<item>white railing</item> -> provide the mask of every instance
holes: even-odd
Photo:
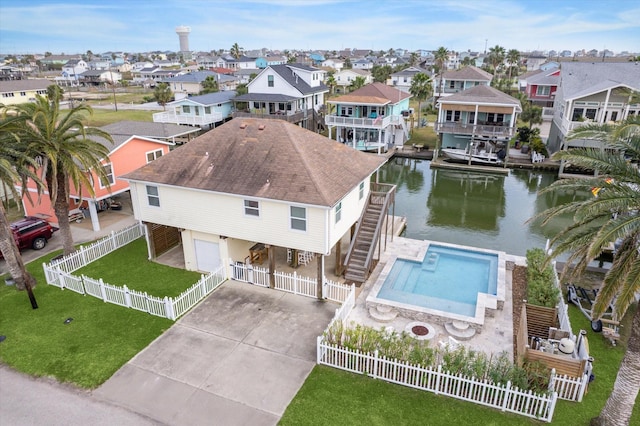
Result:
[[[389,126],[392,121],[391,116],[384,117],[380,116],[377,118],[365,118],[345,117],[334,115],[329,115],[325,117],[325,124],[329,126],[339,126],[361,128],[378,128],[383,129]]]
[[[393,360],[379,355],[377,351],[373,353],[365,353],[324,343],[323,336],[319,336],[317,341],[318,351],[318,363],[354,373],[366,374],[375,379],[380,379],[390,382],[451,397],[549,422],[551,422],[557,399],[557,393],[553,392],[548,395],[536,394],[531,391],[524,391],[512,386],[510,382],[503,384],[494,384],[485,380],[479,380],[473,377],[461,376],[442,371],[441,365],[435,369],[407,363],[403,361]]]
[[[206,114],[198,116],[193,115],[179,114],[170,111],[153,113],[153,121],[161,123],[170,123],[191,125],[198,126],[208,125],[214,123],[222,121],[223,117],[222,113],[216,112],[210,114]]]
[[[333,281],[326,279],[323,286],[323,298],[329,300],[340,303],[344,303],[348,298],[352,291],[353,287],[348,285],[333,282]]]
[[[300,276],[299,277],[295,271],[292,273],[278,272],[274,272],[275,282],[275,289],[299,295],[317,298],[317,280],[309,277]]]
[[[550,107],[543,107],[542,110],[542,116],[543,120],[552,120],[554,116],[554,108]]]
[[[269,269],[246,264],[241,262],[235,262],[231,259],[230,264],[232,273],[231,278],[238,281],[244,282],[263,287],[270,287],[269,278]]]
[[[63,271],[59,268],[49,270],[49,275],[56,275],[52,280],[62,289],[68,289],[84,295],[88,294],[109,303],[145,312],[172,320],[176,320],[223,283],[226,279],[224,266],[215,271],[201,276],[200,280],[175,298],[169,297],[158,297],[131,289],[126,286],[117,286],[105,283],[101,278],[97,280],[86,276],[78,277]]]
[[[63,271],[69,273],[73,272],[127,244],[145,235],[145,226],[140,223],[137,223],[117,232],[114,231],[109,235],[87,246],[80,246],[78,250],[57,260],[53,260],[47,265],[43,265],[48,285],[60,286],[55,280],[55,275],[50,272],[59,268]]]
[[[552,369],[550,382],[550,386],[557,394],[559,399],[581,402],[589,381],[590,371],[585,371],[585,374],[580,378],[564,375],[556,375],[555,369]]]

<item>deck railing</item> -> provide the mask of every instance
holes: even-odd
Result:
[[[468,124],[456,122],[439,122],[435,123],[435,132],[442,133],[448,133],[472,135],[477,135],[475,136],[483,135],[507,137],[512,137],[514,133],[514,127],[507,126],[472,124]]]

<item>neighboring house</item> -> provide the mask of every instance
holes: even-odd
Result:
[[[108,70],[112,66],[112,62],[111,59],[96,59],[98,60],[93,60],[88,63],[88,65],[89,69],[94,70]]]
[[[108,208],[110,197],[129,191],[129,182],[119,177],[134,170],[169,153],[169,146],[174,143],[137,136],[112,134],[114,145],[100,138],[96,140],[110,149],[108,157],[102,161],[110,187],[101,182],[94,171],[89,171],[91,181],[94,182],[93,189],[95,196],[90,196],[88,188],[84,187],[79,189],[70,183],[70,191],[69,210],[85,209],[91,219],[94,231],[100,231],[100,224],[98,212]],[[48,192],[39,197],[35,195],[35,188],[31,182],[27,188],[31,194],[30,201],[25,194],[23,201],[25,215],[42,217],[53,223],[58,223],[49,196]]]
[[[332,59],[327,59],[322,63],[322,67],[329,68],[331,68],[337,71],[341,71],[343,69],[344,65],[344,61],[340,59],[330,58]]]
[[[540,66],[546,62],[547,62],[547,57],[543,55],[539,55],[533,54],[525,58],[523,62],[527,65],[526,66],[527,71],[531,71],[535,70],[540,69]]]
[[[233,74],[238,80],[238,84],[246,84],[250,82],[251,76],[257,76],[260,71],[261,70],[245,69],[238,69],[233,72]]]
[[[475,66],[468,66],[458,70],[446,71],[439,77],[434,78],[434,92],[440,96],[444,97],[459,93],[467,89],[477,86],[489,86],[493,77],[491,74]],[[439,93],[441,89],[443,93]],[[439,81],[441,77],[442,82]]]
[[[154,258],[174,246],[181,246],[186,269],[205,272],[217,270],[221,265],[230,268],[229,262],[245,263],[249,259],[252,248],[261,247],[267,252],[269,272],[273,279],[275,248],[279,247],[314,253],[318,263],[318,282],[324,279],[324,259],[344,237],[349,237],[352,228],[360,217],[369,197],[371,176],[387,161],[384,157],[368,155],[351,149],[327,138],[282,120],[241,118],[232,120],[206,133],[183,147],[127,175],[131,190],[134,216],[147,225],[149,243],[149,257]],[[174,244],[164,244],[169,238]]]
[[[341,71],[334,73],[334,79],[336,83],[336,93],[347,93],[352,83],[359,77],[364,78],[365,84],[369,84],[373,82],[373,78],[369,70],[355,69],[342,69]]]
[[[316,125],[320,122],[317,112],[324,105],[325,95],[329,90],[323,82],[325,75],[323,70],[305,65],[296,63],[270,66],[263,70],[247,85],[248,93],[234,98],[234,104],[235,110],[234,117],[267,117],[281,119],[300,124],[309,129],[316,129]]]
[[[370,70],[372,69],[374,65],[373,61],[370,60],[366,58],[362,58],[352,62],[352,67],[353,69],[366,70]]]
[[[272,65],[282,65],[287,63],[286,57],[280,56],[271,56],[267,57],[259,57],[255,60],[255,64],[258,71]]]
[[[78,86],[80,77],[81,74],[89,69],[88,65],[84,60],[80,59],[72,59],[68,60],[62,68],[61,75],[55,78],[55,82],[59,85],[64,86]]]
[[[545,71],[543,71],[527,78],[527,84],[525,92],[529,101],[533,104],[545,108],[549,108],[549,118],[551,118],[553,114],[552,107],[560,79],[560,69],[556,68]]]
[[[198,126],[203,129],[214,127],[216,123],[220,123],[231,118],[232,108],[232,100],[236,95],[236,91],[223,91],[213,93],[185,98],[171,102],[166,105],[166,111],[153,114],[153,122],[183,124],[194,126]]]
[[[232,76],[224,75],[209,71],[197,71],[174,76],[161,81],[168,84],[175,95],[181,94],[186,95],[199,94],[203,89],[202,83],[209,77],[215,78],[218,83],[219,90],[234,90],[237,85],[237,79]]]
[[[632,115],[640,115],[640,104],[630,104],[630,91],[640,91],[640,64],[631,62],[614,63],[608,62],[563,62],[561,70],[560,79],[554,102],[554,115],[549,134],[547,145],[548,150],[552,152],[573,147],[602,147],[602,143],[595,140],[580,139],[568,141],[566,137],[571,131],[584,125],[591,123],[601,124],[623,120]],[[564,175],[564,162],[559,170],[560,176]]]
[[[104,84],[113,82],[117,83],[121,81],[122,77],[120,73],[116,71],[106,70],[87,70],[78,76],[80,84],[87,86],[99,86]]]
[[[389,85],[391,85],[404,92],[409,93],[412,84],[413,78],[416,74],[422,73],[429,76],[429,73],[425,70],[415,67],[410,67],[401,71],[390,74],[390,81]]]
[[[139,70],[132,71],[133,79],[133,83],[141,84],[150,87],[154,87],[157,83],[162,81],[168,78],[175,76],[180,71],[174,70],[165,70],[160,67],[156,66],[152,66],[148,67],[145,67]]]
[[[528,83],[528,79],[536,75],[541,73],[542,71],[538,69],[539,70],[530,71],[524,72],[526,73],[521,74],[517,77],[518,81],[518,88],[520,92],[526,92],[527,85]]]
[[[256,62],[256,58],[249,57],[245,56],[241,56],[240,58],[236,59],[237,69],[257,69],[258,67]]]
[[[522,112],[521,104],[518,100],[488,85],[478,85],[447,97],[441,97],[437,103],[438,115],[435,130],[439,135],[441,143],[441,148],[449,148],[466,149],[471,143],[475,143],[479,139],[486,139],[507,146],[511,137],[515,134],[517,126],[517,115]]]
[[[33,102],[36,100],[36,95],[47,96],[47,87],[53,84],[51,81],[44,79],[24,79],[22,80],[12,80],[0,81],[0,103],[6,105],[12,105]]]
[[[197,136],[201,133],[200,129],[189,126],[174,124],[134,121],[121,121],[101,127],[101,129],[113,136],[131,136],[135,135],[147,138],[178,144],[186,143]]]
[[[333,138],[333,129],[336,128],[335,140],[359,150],[385,152],[392,146],[402,146],[409,136],[402,112],[409,110],[409,100],[412,95],[382,83],[377,82],[365,86],[348,94],[328,100],[329,107],[324,121],[329,130],[329,138]]]

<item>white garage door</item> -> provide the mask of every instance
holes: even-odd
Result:
[[[211,272],[216,270],[221,266],[219,246],[220,244],[202,240],[194,239],[196,259],[197,263],[197,270]]]

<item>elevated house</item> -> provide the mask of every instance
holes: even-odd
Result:
[[[522,112],[520,101],[488,85],[478,85],[473,87],[440,99],[437,103],[438,111],[438,117],[434,128],[438,134],[440,147],[450,149],[462,149],[466,150],[473,146],[486,143],[506,147],[511,137],[515,134],[517,126],[517,115]]]
[[[475,66],[468,66],[457,70],[445,71],[440,78],[434,78],[434,92],[437,97],[446,97],[463,91],[476,86],[489,86],[492,80],[493,75]]]
[[[409,109],[409,100],[411,95],[400,90],[378,82],[369,84],[346,95],[339,96],[328,101],[329,107],[325,117],[325,122],[329,130],[329,137],[358,150],[385,152],[393,146],[402,146],[409,136],[403,113]],[[335,127],[335,137],[333,132]]]
[[[176,99],[190,95],[198,95],[203,89],[203,82],[209,77],[213,77],[218,84],[219,90],[235,90],[237,84],[237,80],[234,76],[224,75],[211,71],[196,71],[177,75],[160,80],[163,82],[168,84],[174,94],[176,95]]]
[[[306,253],[317,260],[318,284],[322,285],[324,278],[324,259],[336,247],[336,259],[341,262],[339,243],[361,219],[370,206],[381,218],[386,214],[394,187],[373,201],[370,186],[371,177],[386,160],[381,157],[366,155],[327,138],[283,120],[238,118],[210,131],[167,155],[130,173],[125,177],[130,183],[134,216],[147,226],[149,238],[149,257],[153,258],[174,247],[180,246],[186,270],[212,271],[222,266],[268,261],[270,284],[274,286],[275,250],[287,250]],[[362,246],[375,249],[375,235],[380,236],[380,226],[374,226],[375,231]],[[370,263],[357,269],[364,271],[371,267]]]
[[[19,80],[8,80],[0,81],[0,103],[6,105],[14,105],[23,103],[34,102],[37,95],[47,96],[47,87],[53,83],[49,80],[45,79],[21,79]]]
[[[422,73],[430,77],[430,73],[425,70],[415,67],[410,67],[398,72],[392,73],[389,80],[389,84],[404,92],[409,93],[415,75]]]
[[[185,98],[171,102],[166,105],[166,111],[153,114],[153,121],[159,123],[171,123],[195,126],[205,129],[214,127],[216,123],[221,123],[231,118],[233,104],[232,100],[236,95],[236,91],[222,91],[213,93]]]
[[[325,71],[309,66],[295,63],[291,64],[269,66],[263,70],[247,85],[248,93],[234,98],[234,117],[249,117],[285,120],[302,126],[308,129],[316,130],[321,122],[317,112],[323,107],[325,95],[329,90],[323,82]]]
[[[117,83],[121,81],[122,77],[120,73],[116,71],[106,70],[88,70],[79,75],[79,81],[81,85],[86,86],[98,86],[106,84]]]
[[[539,106],[543,109],[543,119],[550,120],[553,118],[553,105],[560,78],[560,68],[552,68],[548,70],[542,70],[534,75],[530,76],[526,79],[526,87],[525,91],[528,101],[534,105]]]
[[[364,79],[365,84],[373,83],[373,78],[369,70],[359,69],[343,69],[333,74],[336,85],[335,91],[338,93],[347,93],[349,90],[349,85],[350,87],[359,76]]]
[[[640,114],[640,103],[631,104],[632,100],[631,91],[640,91],[640,64],[636,62],[623,62],[619,63],[603,62],[566,62],[562,64],[559,83],[554,102],[554,113],[547,144],[548,151],[552,152],[573,147],[582,147],[603,148],[602,142],[596,140],[584,139],[567,140],[567,135],[573,130],[590,123],[605,124],[624,120],[630,116]],[[562,162],[559,172],[560,176],[570,175],[570,171],[565,171],[566,164]]]

